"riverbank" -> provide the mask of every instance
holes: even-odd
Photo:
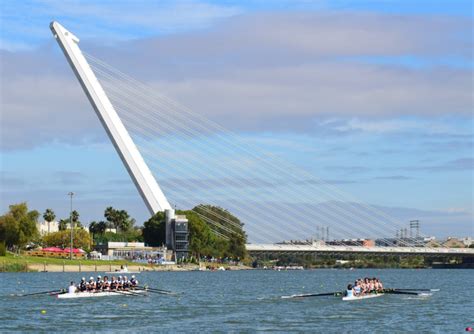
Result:
[[[0,257],[0,272],[112,272],[120,270],[121,266],[127,266],[128,270],[132,272],[172,271],[190,271],[205,270],[207,268],[212,267],[214,270],[222,267],[227,270],[243,270],[252,269],[251,267],[243,266],[232,266],[224,264],[214,264],[201,263],[201,267],[196,264],[183,264],[163,265],[141,264],[123,260],[119,261],[87,260],[72,260],[56,258],[35,257],[33,256],[6,254],[8,256]]]

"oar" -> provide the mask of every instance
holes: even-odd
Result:
[[[441,290],[439,289],[407,289],[399,288],[395,288],[392,290],[401,291],[419,291],[436,292]]]
[[[40,292],[25,294],[13,294],[12,296],[24,297],[25,296],[30,296],[44,294],[54,293],[64,291],[61,289],[56,289],[56,290]]]
[[[115,292],[123,295],[140,296],[145,297],[147,296],[141,294],[135,293],[129,290],[114,290],[111,292]]]
[[[178,294],[172,291],[165,290],[152,288],[146,287],[136,287],[139,289],[148,291],[153,293],[169,295],[176,295]]]
[[[385,290],[383,292],[387,294],[397,294],[414,295],[418,295],[416,296],[423,295],[429,295],[427,294],[422,292],[418,293],[419,292],[402,291],[390,289]]]
[[[48,294],[51,296],[56,296],[61,294],[65,294],[68,292],[64,289],[61,290],[61,291]]]
[[[337,292],[320,293],[314,294],[298,294],[287,296],[282,296],[280,297],[284,299],[293,298],[299,298],[312,297],[331,296],[340,296],[344,293],[339,291]]]

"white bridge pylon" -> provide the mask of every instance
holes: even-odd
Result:
[[[50,29],[65,55],[95,111],[138,190],[151,214],[172,209],[168,201],[129,134],[105,92],[78,46],[79,39],[57,22],[52,21],[50,25]]]

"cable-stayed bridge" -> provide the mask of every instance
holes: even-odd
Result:
[[[399,221],[380,210],[348,195],[335,186],[261,149],[247,140],[157,92],[156,88],[142,83],[79,48],[79,39],[56,22],[52,22],[51,29],[129,173],[151,214],[162,210],[174,215],[173,207],[180,209],[195,208],[195,212],[204,219],[215,232],[223,237],[236,232],[232,227],[237,223],[225,216],[209,210],[208,205],[224,208],[236,216],[244,223],[249,243],[248,248],[250,252],[263,252],[270,249],[296,249],[292,246],[274,245],[284,240],[304,240],[314,237],[317,227],[324,226],[330,232],[333,240],[352,238],[376,239],[384,241],[390,248],[411,247],[404,238],[396,236],[402,225]],[[345,246],[337,244],[326,248],[343,250]]]

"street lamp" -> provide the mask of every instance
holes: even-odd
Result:
[[[69,191],[68,196],[70,196],[70,232],[71,230],[70,237],[70,258],[72,261],[73,245],[73,228],[72,211],[72,201],[74,193]]]

